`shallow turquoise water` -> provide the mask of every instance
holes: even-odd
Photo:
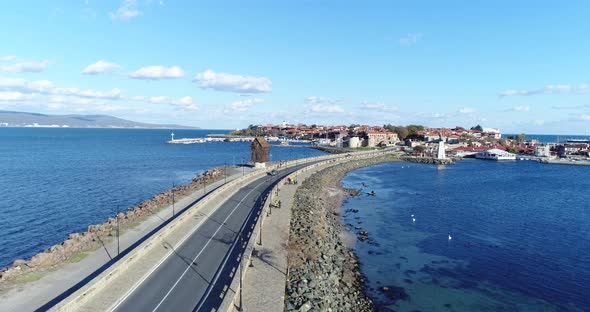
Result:
[[[505,163],[488,161],[466,160],[451,166],[441,167],[407,163],[388,163],[352,171],[343,180],[343,186],[377,192],[377,196],[361,196],[348,199],[344,206],[346,212],[344,220],[353,232],[366,231],[375,244],[358,241],[355,246],[367,282],[368,292],[382,310],[412,311],[590,311],[590,183],[590,167],[545,165],[530,161],[510,162]],[[384,286],[392,288],[388,293],[379,289]],[[357,214],[350,209],[359,209]],[[354,226],[363,228],[355,231]]]

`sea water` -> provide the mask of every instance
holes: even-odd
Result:
[[[361,264],[361,270],[366,278],[367,293],[381,310],[402,311],[590,311],[590,167],[581,166],[546,165],[531,161],[500,162],[476,160],[465,160],[445,167],[399,162],[376,165],[351,172],[343,180],[343,186],[363,190],[362,196],[348,198],[344,206],[344,221],[352,232],[368,231],[369,240],[356,242],[354,247]],[[366,195],[375,190],[376,196]],[[351,209],[359,209],[355,214]]]
[[[83,231],[91,224],[101,223],[116,214],[117,206],[122,211],[176,185],[189,183],[192,177],[213,167],[236,164],[250,160],[249,142],[222,142],[186,145],[164,144],[170,137],[170,130],[134,129],[0,128],[0,267],[9,266],[15,259],[26,259],[43,250],[66,239],[69,233]],[[271,147],[270,156],[272,161],[324,155],[323,152],[307,148]],[[174,130],[175,138],[192,137],[203,137],[211,133],[228,133],[228,130]]]

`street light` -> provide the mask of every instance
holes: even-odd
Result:
[[[243,277],[243,264],[244,256],[244,252],[243,250],[241,254],[240,265],[240,272],[239,295],[239,307],[238,311],[243,311],[242,291],[243,287],[242,283]],[[243,240],[242,233],[240,233],[240,248],[243,248]]]
[[[118,216],[119,212],[119,205],[117,205],[117,213],[116,217],[117,223],[117,255],[121,254],[120,253],[120,240],[119,235],[120,237],[119,218]]]
[[[176,216],[175,215],[175,184],[173,181],[172,196],[173,201],[172,210],[172,217]]]

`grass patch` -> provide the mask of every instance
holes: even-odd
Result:
[[[85,258],[90,254],[90,252],[86,252],[82,251],[84,252],[80,252],[75,255],[70,259],[69,260],[70,263],[75,263],[79,262]]]
[[[22,279],[22,283],[27,283],[36,281],[42,278],[44,274],[43,272],[31,272],[33,273],[26,274],[24,278]]]

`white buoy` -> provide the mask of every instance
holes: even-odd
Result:
[[[414,216],[414,214],[411,214],[412,219]]]
[[[452,237],[449,233],[448,238],[449,241],[452,240]]]
[[[412,222],[415,222],[417,220],[414,218],[412,218]]]

